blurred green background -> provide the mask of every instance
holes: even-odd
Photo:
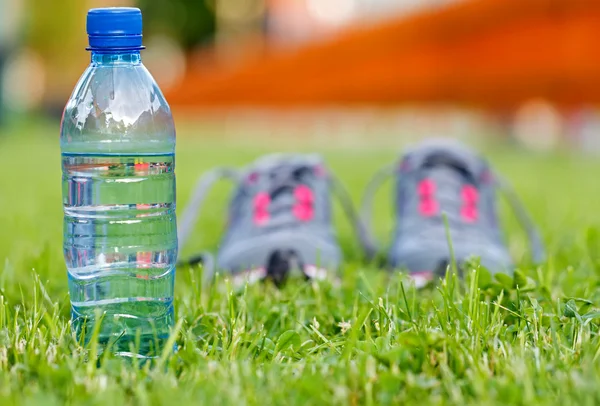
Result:
[[[58,1],[28,0],[0,0],[0,63],[3,67],[4,97],[4,120],[9,113],[45,111],[55,114],[62,109],[68,95],[90,58],[85,51],[87,40],[85,28],[85,16],[89,8],[111,6],[140,6],[144,13],[144,31],[146,44],[157,41],[180,58],[183,53],[212,42],[215,32],[215,14],[214,3],[209,0],[127,1],[62,0]],[[162,61],[163,66],[168,61]]]

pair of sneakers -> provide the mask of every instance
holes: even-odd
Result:
[[[245,169],[217,168],[202,176],[180,221],[179,240],[182,247],[191,235],[208,189],[219,179],[228,178],[238,183],[229,207],[228,226],[220,245],[215,264],[206,264],[206,268],[214,268],[231,273],[236,282],[270,279],[279,285],[285,281],[291,270],[297,269],[308,279],[323,279],[332,271],[339,269],[342,263],[342,254],[332,220],[331,196],[337,196],[346,214],[353,225],[366,259],[371,260],[380,253],[379,244],[374,240],[370,228],[373,196],[384,180],[393,176],[395,217],[392,241],[385,254],[385,267],[407,271],[419,288],[445,272],[452,259],[448,236],[452,242],[453,257],[459,265],[475,256],[490,273],[512,273],[513,265],[498,218],[497,191],[505,191],[509,202],[526,229],[530,241],[534,261],[543,261],[544,251],[540,237],[528,214],[512,191],[491,169],[487,161],[471,150],[459,144],[443,142],[429,142],[418,145],[404,154],[399,161],[385,168],[375,176],[365,191],[360,216],[355,210],[348,194],[318,155],[301,155],[279,154],[262,157]],[[207,261],[210,256],[201,255],[188,262]]]

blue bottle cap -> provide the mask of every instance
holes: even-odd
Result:
[[[142,49],[142,15],[140,9],[127,7],[114,7],[112,8],[97,8],[89,10],[87,16],[87,32],[89,39],[89,50],[95,50],[128,49]]]

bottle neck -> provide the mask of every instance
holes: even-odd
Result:
[[[101,51],[103,52],[93,51],[91,53],[91,63],[94,65],[106,65],[129,64],[135,64],[133,65],[141,64],[141,56],[139,50],[115,51],[108,51]]]

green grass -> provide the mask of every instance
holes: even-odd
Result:
[[[549,261],[537,269],[528,265],[526,239],[515,220],[506,212],[506,226],[510,247],[520,266],[515,278],[492,279],[484,272],[470,272],[465,282],[450,278],[429,289],[415,291],[400,274],[389,275],[363,264],[349,225],[336,209],[336,222],[347,259],[340,286],[294,281],[280,291],[270,286],[248,286],[243,292],[233,293],[224,275],[212,284],[203,284],[200,269],[178,269],[176,292],[177,329],[173,336],[180,351],[174,356],[165,353],[156,366],[135,366],[107,356],[97,368],[95,347],[81,348],[70,332],[66,272],[62,257],[62,215],[57,124],[13,126],[0,140],[0,267],[0,405],[23,404],[80,405],[157,404],[255,405],[386,404],[535,404],[590,405],[600,402],[598,383],[600,375],[600,215],[597,210],[600,161],[569,155],[533,156],[504,147],[490,151],[490,160],[513,183],[541,229],[549,250]],[[230,140],[218,141],[218,134],[205,140],[192,138],[190,126],[182,131],[178,146],[178,200],[182,209],[198,174],[215,165],[244,163],[273,148]],[[332,146],[321,151],[357,202],[370,176],[382,165],[395,159],[399,148],[345,148]],[[227,186],[216,188],[198,225],[194,242],[182,249],[185,256],[203,248],[215,248],[223,228]],[[378,235],[385,240],[392,226],[389,185],[378,195],[375,220]],[[280,142],[278,148],[293,149],[296,142]],[[301,150],[311,149],[299,141]]]

